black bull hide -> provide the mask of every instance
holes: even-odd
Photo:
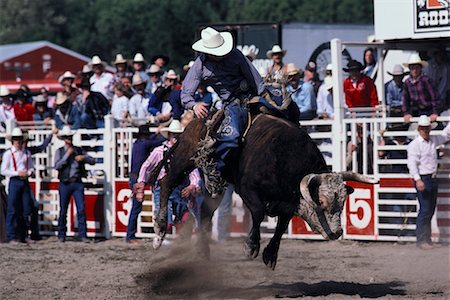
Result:
[[[260,245],[260,225],[266,215],[278,217],[276,232],[263,253],[264,263],[273,269],[276,264],[278,251],[282,235],[286,230],[290,220],[298,210],[301,196],[299,185],[300,181],[307,175],[313,173],[317,174],[328,172],[324,158],[316,145],[305,130],[288,121],[266,115],[259,115],[244,138],[240,152],[232,164],[228,180],[235,184],[235,189],[251,212],[252,218],[252,228],[245,242],[245,252],[251,259],[258,256]],[[196,152],[198,142],[205,136],[206,130],[204,120],[196,119],[191,122],[180,136],[177,143],[166,155],[164,161],[170,159],[170,165],[166,165],[167,175],[160,182],[161,187],[160,198],[161,207],[155,223],[155,231],[154,248],[159,247],[165,234],[167,222],[167,205],[169,196],[173,188],[191,171],[195,168],[192,158]],[[210,227],[211,217],[218,204],[219,199],[206,199],[202,209],[202,234],[206,236],[206,232]],[[200,243],[206,255],[210,255],[206,237]],[[156,179],[157,169],[151,177]]]

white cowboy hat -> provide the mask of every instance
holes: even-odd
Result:
[[[126,58],[125,60],[122,54],[117,54],[114,62],[113,63],[114,65],[118,64],[122,64],[127,62]]]
[[[247,57],[250,57],[253,61],[256,58],[256,54],[253,48],[248,47],[244,47],[242,50],[243,55]]]
[[[286,70],[286,74],[289,76],[295,75],[300,73],[300,69],[296,67],[294,63],[289,63],[287,66]]]
[[[136,53],[133,60],[133,63],[145,63],[145,60],[142,54],[140,53]]]
[[[415,64],[419,64],[424,68],[428,67],[428,62],[422,60],[418,54],[417,53],[413,53],[410,57],[408,62],[404,63],[402,63],[403,66],[409,68],[409,66]]]
[[[91,62],[91,64],[92,66],[97,65],[101,65],[105,66],[107,65],[106,62],[102,61],[99,56],[93,56]]]
[[[324,79],[324,85],[326,89],[327,90],[331,90],[329,89],[333,88],[333,80],[332,76],[325,76]]]
[[[11,134],[7,134],[6,137],[7,140],[11,141],[13,137],[20,137],[25,138],[25,137],[22,131],[19,127],[15,127],[12,131]]]
[[[146,74],[147,73],[151,74],[160,73],[161,70],[160,67],[155,64],[153,64],[146,70]]]
[[[431,129],[433,129],[437,127],[439,125],[435,122],[431,122],[430,118],[429,117],[425,115],[421,115],[419,118],[418,122],[413,124],[412,127],[413,131],[414,129],[418,129],[419,126],[424,127],[431,127]]]
[[[89,73],[93,71],[92,68],[93,67],[89,64],[85,64],[87,65],[83,65],[83,67],[81,73],[85,73],[83,74]]]
[[[269,59],[271,59],[273,55],[274,54],[278,53],[282,53],[282,57],[283,56],[285,55],[287,51],[283,49],[278,45],[273,45],[272,49],[268,51],[267,52],[266,54]]]
[[[9,89],[5,86],[4,85],[0,85],[0,97],[5,97],[9,95],[10,95],[10,93]]]
[[[44,96],[40,94],[41,95],[37,95],[34,99],[34,102],[37,103],[42,103],[47,101],[44,97]]]
[[[178,120],[174,120],[170,123],[169,127],[165,127],[161,129],[161,135],[162,135],[166,138],[168,138],[168,133],[181,133],[185,130],[184,129],[181,125],[180,121]]]
[[[69,71],[65,71],[59,78],[58,80],[60,84],[61,84],[63,80],[68,79],[75,79],[76,75]]]
[[[232,50],[233,46],[233,38],[230,32],[217,32],[214,28],[208,27],[201,31],[201,39],[196,42],[192,45],[192,49],[196,51],[217,56],[224,56],[228,54]]]
[[[388,71],[387,73],[392,76],[401,75],[405,75],[409,73],[407,72],[405,72],[403,68],[400,64],[397,64],[393,66],[392,72],[390,72]]]
[[[326,71],[332,71],[332,64],[330,63],[331,64],[327,64],[326,69]]]
[[[67,101],[68,99],[67,95],[63,94],[62,92],[58,92],[56,96],[56,105],[61,105]]]
[[[178,76],[173,69],[170,69],[167,73],[166,78],[169,79],[177,79],[178,77]]]
[[[62,129],[58,131],[57,137],[60,139],[65,136],[72,136],[74,135],[76,131],[71,129],[71,127],[67,125],[64,125]]]
[[[134,74],[132,80],[132,85],[134,86],[142,84],[145,84],[146,82],[147,81],[143,80],[139,73],[140,72],[138,72]]]

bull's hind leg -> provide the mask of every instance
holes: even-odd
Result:
[[[246,193],[246,199],[245,203],[250,210],[252,217],[252,227],[249,233],[247,238],[244,243],[244,252],[248,258],[254,259],[258,256],[260,248],[260,225],[264,218],[265,214],[264,206],[255,192]]]
[[[269,267],[274,270],[277,262],[277,257],[280,244],[282,235],[286,230],[288,226],[289,222],[293,215],[280,215],[278,219],[276,230],[274,235],[266,247],[263,252],[263,260],[265,264]]]

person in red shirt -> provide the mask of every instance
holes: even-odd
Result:
[[[28,93],[21,89],[19,89],[16,93],[16,101],[14,105],[14,113],[17,121],[21,122],[24,121],[33,121],[34,110],[34,106],[30,103],[26,102],[28,97],[29,97]]]
[[[344,80],[344,87],[345,99],[346,103],[349,108],[356,107],[376,107],[379,103],[376,88],[372,79],[369,77],[361,73],[363,67],[361,63],[355,60],[352,60],[348,63],[347,68],[343,68],[344,71],[349,73],[349,77]]]

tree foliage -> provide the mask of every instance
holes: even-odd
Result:
[[[116,53],[121,53],[130,59],[136,52],[142,52],[147,59],[156,54],[165,54],[172,58],[172,66],[184,65],[193,55],[191,45],[195,38],[196,27],[200,23],[269,22],[348,23],[362,23],[367,24],[373,22],[373,1],[341,0],[221,0],[171,0],[167,1],[151,0],[1,0],[0,21],[0,43],[3,44],[41,40],[48,40],[89,56],[98,55],[107,61],[112,61]]]

